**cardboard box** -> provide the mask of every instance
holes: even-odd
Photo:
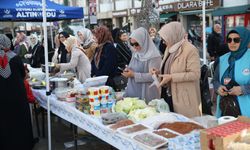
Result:
[[[238,138],[240,138],[241,131],[245,130],[249,130],[247,131],[250,132],[250,118],[240,116],[236,121],[231,122],[217,126],[212,128],[206,129],[201,131],[200,139],[201,145],[201,149],[204,150],[226,150],[230,142],[237,141]]]

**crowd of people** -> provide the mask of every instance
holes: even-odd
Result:
[[[150,100],[162,98],[168,103],[171,111],[182,114],[188,117],[202,116],[200,85],[200,81],[201,71],[199,51],[188,39],[188,33],[180,22],[171,22],[163,26],[157,33],[155,28],[146,29],[142,27],[135,29],[129,36],[127,31],[121,29],[111,32],[107,27],[103,26],[97,27],[92,31],[85,28],[79,30],[75,36],[69,34],[65,32],[58,33],[54,38],[55,48],[48,44],[49,56],[49,61],[53,62],[60,73],[69,70],[74,72],[78,80],[82,83],[88,78],[106,75],[108,79],[106,84],[112,87],[117,91],[124,90],[126,97],[137,97],[144,100],[148,103]],[[38,68],[44,63],[44,47],[43,40],[39,41],[36,34],[31,34],[28,38],[23,32],[19,32],[11,45],[11,41],[7,36],[0,34],[0,74],[1,106],[0,113],[3,121],[0,125],[0,145],[5,149],[11,145],[15,149],[32,149],[34,142],[31,125],[28,104],[27,90],[25,88],[25,69],[23,63],[31,64],[31,67]],[[225,45],[220,34],[221,25],[215,24],[213,33],[208,37],[208,51],[212,60],[216,61],[213,83],[218,95],[217,102],[216,117],[228,115],[236,116],[241,115],[250,117],[250,68],[249,63],[250,51],[247,49],[250,41],[250,33],[245,27],[238,27],[230,31],[227,35]],[[13,137],[18,138],[15,145],[8,143]],[[159,84],[152,84],[154,81],[153,75],[159,78]]]

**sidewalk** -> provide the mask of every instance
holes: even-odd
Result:
[[[64,145],[64,143],[73,141],[73,131],[68,126],[61,122],[64,122],[62,121],[54,121],[59,119],[55,119],[56,116],[53,115],[51,118],[51,122],[52,150],[75,150],[75,147],[70,148],[66,149]],[[89,137],[89,138],[84,145],[78,146],[78,150],[110,150],[114,149],[113,147],[101,140],[90,134],[86,133],[86,135],[78,135],[79,138],[82,139],[81,137]],[[35,146],[33,150],[47,150],[48,148],[48,146],[47,141],[48,143],[47,134],[47,120],[45,120],[45,137],[44,139],[41,134],[41,138],[40,136],[39,141]],[[37,137],[37,131],[35,127],[35,121],[33,127],[34,128],[33,133],[34,133],[34,137]],[[41,125],[42,125],[41,116],[39,116],[40,130],[40,132],[42,132]]]

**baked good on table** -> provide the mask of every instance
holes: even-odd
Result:
[[[173,138],[177,136],[177,135],[168,131],[164,130],[159,130],[152,132],[158,135],[162,136],[166,138]]]
[[[148,129],[146,126],[139,124],[135,125],[129,127],[126,127],[121,129],[121,132],[128,134],[130,134],[144,130]]]
[[[182,134],[186,134],[196,129],[204,129],[203,127],[199,125],[192,122],[174,122],[172,123],[164,123],[160,125],[158,129],[162,129],[166,128]]]
[[[110,126],[111,129],[115,130],[121,127],[123,127],[134,124],[134,122],[128,119],[126,119],[118,121],[116,124]]]

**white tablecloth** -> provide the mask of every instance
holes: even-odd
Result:
[[[88,115],[81,112],[72,106],[71,106],[65,102],[64,102],[57,100],[56,96],[52,94],[50,97],[51,111],[51,112],[60,117],[83,129],[88,132],[89,132],[97,137],[110,144],[119,149],[134,150],[139,150],[146,149],[136,143],[131,139],[124,136],[116,133],[101,123],[101,118],[100,118]],[[33,93],[36,98],[39,102],[42,107],[46,109],[47,109],[47,102],[46,91],[44,90],[33,90]]]

